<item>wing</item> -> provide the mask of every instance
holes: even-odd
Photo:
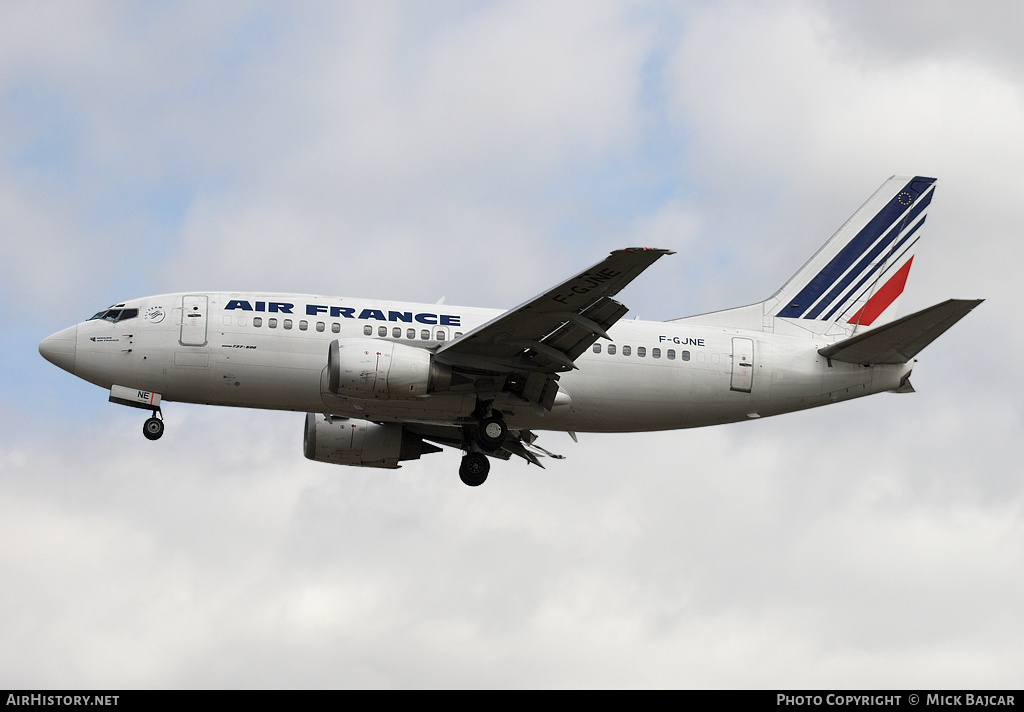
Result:
[[[439,349],[436,356],[442,362],[471,371],[494,373],[536,372],[553,374],[574,369],[574,360],[599,338],[610,338],[606,331],[629,309],[611,298],[661,256],[673,253],[667,249],[629,248],[614,251],[601,262],[517,307],[476,328]]]

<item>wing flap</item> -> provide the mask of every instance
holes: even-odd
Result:
[[[607,338],[607,330],[628,311],[625,306],[611,298],[659,258],[672,251],[652,248],[628,248],[614,251],[599,263],[447,344],[437,351],[436,357],[447,364],[473,370],[501,372],[539,372],[552,374],[572,370],[574,361],[599,338]]]
[[[853,337],[819,349],[820,354],[834,360],[860,364],[905,364],[938,337],[985,300],[963,300],[951,299]]]
[[[607,332],[629,309],[614,299],[603,297],[579,313],[568,313],[566,322],[544,339],[546,343],[564,353],[573,361],[589,348],[599,338],[611,339]]]
[[[531,431],[525,430],[510,430],[506,439],[499,450],[490,452],[487,456],[507,460],[513,455],[520,457],[544,469],[543,465],[539,458],[548,457],[555,459],[564,459],[564,456],[553,453],[537,445],[537,435]],[[425,440],[449,447],[462,448],[465,437],[462,427],[407,423],[403,425],[409,432],[419,435]],[[425,442],[423,453],[439,451],[434,446]]]

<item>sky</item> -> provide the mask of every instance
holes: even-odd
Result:
[[[1001,361],[1021,352],[1019,170],[1024,162],[1024,8],[1004,2],[536,2],[2,2],[0,45],[0,295],[7,306],[0,352],[7,373],[0,394],[0,688],[1018,688],[1024,684],[1024,491],[1017,447],[1024,435],[1021,370]],[[684,431],[621,435],[543,433],[538,444],[566,456],[545,469],[497,460],[484,487],[467,488],[456,477],[460,454],[450,449],[392,471],[331,466],[303,459],[303,415],[167,404],[165,437],[154,443],[142,438],[143,412],[107,403],[107,394],[42,360],[38,341],[116,302],[164,292],[253,289],[509,308],[621,248],[638,244],[673,250],[619,295],[634,317],[662,320],[755,302],[770,296],[893,173],[941,179],[901,306],[905,314],[952,297],[988,300],[919,356],[912,395],[887,394],[751,423]]]

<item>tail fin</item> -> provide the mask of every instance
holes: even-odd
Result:
[[[785,319],[800,320],[799,326],[822,334],[835,325],[841,325],[847,333],[855,333],[859,327],[878,326],[893,319],[913,260],[914,252],[934,191],[935,179],[923,177],[893,177],[887,181],[773,297],[765,302],[766,314]]]

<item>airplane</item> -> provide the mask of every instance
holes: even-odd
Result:
[[[152,441],[164,434],[163,402],[179,402],[305,412],[303,454],[316,462],[389,469],[449,446],[463,451],[459,477],[469,487],[485,482],[492,458],[520,457],[543,468],[540,457],[562,458],[538,445],[536,431],[619,432],[681,429],[752,420],[888,391],[907,394],[917,354],[984,300],[951,299],[898,319],[896,313],[937,182],[933,178],[892,176],[775,294],[760,303],[666,321],[621,320],[629,309],[613,297],[670,249],[619,248],[591,267],[508,311],[315,295],[232,292],[188,292],[125,300],[47,338],[38,345],[42,357],[72,374],[109,391],[109,401],[151,411],[142,431]]]

